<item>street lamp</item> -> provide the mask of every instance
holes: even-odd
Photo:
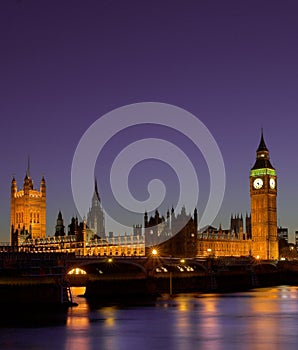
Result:
[[[158,254],[157,248],[156,250],[155,248],[151,250],[153,251],[150,253],[154,256],[157,256]]]

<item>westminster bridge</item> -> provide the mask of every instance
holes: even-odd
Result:
[[[36,249],[20,251],[20,247],[14,247],[3,244],[0,248],[0,271],[9,268],[16,270],[20,268],[30,271],[30,276],[47,275],[54,275],[58,268],[52,263],[48,265],[47,261],[55,260],[63,272],[65,279],[69,281],[71,285],[86,285],[86,296],[98,298],[125,295],[129,296],[143,294],[191,292],[199,291],[234,290],[273,284],[279,284],[280,272],[277,262],[269,261],[258,261],[250,257],[237,258],[233,257],[183,258],[164,256],[160,256],[157,249],[151,249],[147,255],[133,255],[129,256],[121,255],[77,255],[73,252],[42,252]]]

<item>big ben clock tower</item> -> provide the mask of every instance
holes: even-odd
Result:
[[[251,218],[252,242],[252,254],[255,258],[264,259],[278,259],[277,219],[276,201],[277,193],[276,171],[270,162],[269,152],[264,141],[263,132],[262,132],[259,146],[257,150],[256,162],[255,163],[251,170],[250,177]]]

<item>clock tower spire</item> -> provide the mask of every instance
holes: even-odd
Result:
[[[276,172],[270,161],[269,152],[264,140],[263,131],[262,129],[260,144],[256,152],[256,161],[250,172],[250,188],[251,210],[252,249],[252,255],[257,258],[262,259],[278,259],[277,221],[276,199],[277,195],[276,178]]]

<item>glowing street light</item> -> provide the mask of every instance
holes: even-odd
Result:
[[[153,256],[157,256],[158,254],[158,253],[157,249],[152,249],[152,252],[151,252]]]

